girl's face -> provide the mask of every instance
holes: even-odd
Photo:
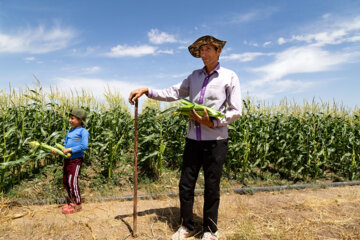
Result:
[[[78,127],[82,125],[82,121],[78,118],[72,115],[69,116],[69,121],[70,125],[74,128]]]

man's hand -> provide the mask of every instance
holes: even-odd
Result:
[[[134,105],[135,101],[139,98],[144,94],[148,94],[148,88],[141,88],[134,90],[130,93],[129,98],[129,103],[132,105]]]
[[[204,117],[201,117],[199,114],[198,115],[194,109],[191,111],[192,113],[193,114],[188,117],[193,120],[209,127],[214,127],[214,125],[209,116],[206,109],[204,109]]]

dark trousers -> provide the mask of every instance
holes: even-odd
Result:
[[[67,204],[68,203],[81,204],[81,199],[80,190],[78,182],[78,177],[80,173],[80,169],[82,164],[82,158],[77,158],[75,159],[65,159],[64,161],[63,178],[63,184],[68,194]]]
[[[227,140],[201,141],[186,139],[185,151],[184,151],[181,175],[179,186],[180,204],[180,216],[182,225],[186,227],[190,230],[194,229],[193,215],[194,193],[195,187],[199,172],[201,167],[203,167],[205,184],[203,214],[203,227],[204,231],[217,232],[217,227],[218,211],[220,200],[220,181],[222,174],[222,168],[226,158],[227,150]]]

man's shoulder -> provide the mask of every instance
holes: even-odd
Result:
[[[219,76],[222,79],[227,79],[227,80],[232,82],[233,81],[238,81],[238,77],[236,73],[232,70],[225,68],[222,67],[218,70]]]
[[[234,71],[227,68],[225,68],[221,66],[218,70],[219,73],[231,74],[235,74],[236,76],[236,73]]]
[[[196,75],[203,74],[204,73],[203,68],[201,68],[199,69],[192,70],[194,71],[190,74],[192,75]]]

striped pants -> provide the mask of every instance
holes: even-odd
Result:
[[[68,203],[81,204],[81,198],[80,191],[78,183],[78,177],[80,173],[80,169],[82,164],[82,158],[77,158],[75,159],[65,159],[64,163],[63,176],[63,184],[68,194],[67,204]]]

